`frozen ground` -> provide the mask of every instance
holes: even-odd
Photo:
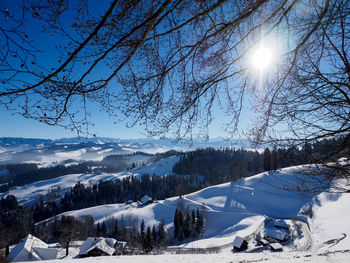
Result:
[[[349,222],[350,216],[350,198],[348,194],[339,194],[321,193],[317,195],[303,192],[289,190],[302,186],[304,190],[315,186],[315,182],[309,180],[303,172],[305,168],[304,166],[286,168],[270,173],[264,173],[234,182],[226,183],[214,186],[181,197],[175,197],[142,206],[136,203],[128,204],[117,204],[103,205],[64,213],[76,217],[91,215],[96,222],[108,221],[113,222],[115,218],[121,219],[123,217],[125,222],[140,222],[143,218],[146,224],[151,226],[163,220],[168,231],[172,234],[175,209],[180,206],[205,211],[206,219],[205,231],[201,239],[194,241],[188,241],[177,246],[181,248],[201,248],[218,247],[229,248],[236,234],[245,237],[257,232],[257,229],[261,228],[266,218],[281,218],[298,223],[303,230],[290,247],[284,249],[290,251],[294,249],[307,249],[318,252],[342,250],[350,248],[350,226]]]
[[[63,194],[77,183],[79,182],[86,185],[98,183],[101,180],[109,180],[122,179],[131,176],[140,176],[143,174],[147,174],[161,176],[172,174],[172,168],[179,159],[176,155],[169,158],[163,159],[147,165],[136,168],[131,170],[118,173],[104,173],[82,174],[72,174],[66,175],[52,179],[40,181],[16,188],[4,193],[0,193],[0,198],[10,194],[15,195],[21,205],[29,205],[34,203],[38,199],[38,195],[45,195],[51,190],[60,189],[60,193]],[[131,156],[133,162],[146,162],[149,157],[141,155]]]
[[[137,255],[129,256],[127,255],[111,257],[99,257],[93,258],[71,259],[40,261],[44,263],[110,263],[114,262],[127,263],[171,263],[175,262],[180,263],[211,263],[215,262],[219,263],[242,262],[240,263],[257,262],[269,262],[273,263],[290,262],[308,262],[327,263],[332,262],[336,263],[343,262],[349,262],[350,258],[350,253],[348,249],[346,252],[342,251],[325,253],[301,252],[280,252],[272,253],[274,252],[251,253],[236,253],[234,254],[229,251],[222,251],[217,254],[180,254],[176,255],[174,254],[152,255]]]

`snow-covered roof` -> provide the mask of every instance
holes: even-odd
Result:
[[[236,236],[233,242],[233,246],[239,248],[240,248],[242,244],[245,239],[239,236]]]
[[[57,250],[54,248],[48,248],[48,244],[39,239],[34,236],[29,234],[19,243],[12,249],[8,256],[8,258],[12,260],[12,262],[24,261],[35,260],[40,260],[55,259],[57,254]]]
[[[41,260],[47,260],[56,259],[57,253],[57,249],[55,248],[49,248],[33,247],[34,251],[39,255]]]
[[[152,201],[152,198],[147,195],[145,195],[141,200],[142,203],[144,204],[150,201]]]
[[[287,233],[286,233],[283,231],[275,229],[265,229],[264,232],[264,237],[269,237],[274,239],[281,240],[281,241],[285,239],[287,237]]]
[[[102,251],[109,255],[113,255],[113,254],[115,251],[114,245],[118,241],[112,238],[106,238],[100,237],[96,238],[92,237],[89,237],[82,245],[80,249],[79,255],[84,255],[95,248],[97,248]]]
[[[274,219],[273,224],[275,227],[285,228],[289,228],[289,225],[283,220],[275,220]]]
[[[283,247],[280,243],[274,242],[276,243],[271,243],[269,244],[271,248],[272,249],[276,251],[278,250],[282,250],[283,248]]]

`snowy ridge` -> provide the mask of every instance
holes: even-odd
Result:
[[[40,181],[16,188],[4,193],[0,193],[0,198],[4,197],[9,194],[15,195],[21,205],[31,205],[37,201],[39,195],[46,195],[51,190],[55,190],[60,189],[60,193],[63,194],[76,184],[79,182],[86,185],[98,183],[101,179],[102,181],[109,180],[122,179],[127,177],[134,176],[139,177],[145,174],[161,176],[172,174],[172,169],[175,163],[179,160],[179,156],[173,156],[173,157],[162,159],[145,166],[138,167],[131,170],[125,171],[118,173],[103,173],[81,174],[71,174],[58,177],[53,179]],[[140,163],[148,161],[150,157],[142,155],[131,155],[131,162]]]
[[[122,139],[95,137],[97,138],[66,138],[55,140],[20,138],[8,138],[4,137],[0,139],[0,164],[15,163],[33,163],[40,164],[42,167],[51,165],[54,163],[59,163],[67,159],[84,160],[99,160],[108,155],[113,155],[128,154],[138,152],[143,152],[151,154],[166,152],[172,150],[186,151],[192,149],[210,147],[218,148],[221,147],[235,147],[249,146],[248,141],[238,139],[227,141],[221,138],[205,141],[199,138],[195,139],[191,142],[186,140],[178,142],[170,139],[157,139],[147,138],[123,140]]]
[[[302,215],[306,208],[311,207],[316,211],[316,216],[307,219],[312,226],[311,231],[315,244],[314,249],[330,249],[335,250],[350,247],[350,238],[346,237],[339,242],[329,240],[343,237],[342,233],[350,233],[350,228],[347,223],[350,216],[349,206],[350,200],[348,196],[340,194],[335,198],[331,194],[322,193],[316,196],[314,194],[288,190],[300,186],[300,181],[305,189],[314,186],[315,182],[307,181],[308,177],[303,172],[306,167],[298,166],[279,170],[275,172],[261,174],[235,182],[231,182],[209,187],[191,194],[186,195],[182,198],[175,197],[144,206],[140,206],[136,203],[128,204],[117,204],[103,205],[64,213],[64,214],[79,217],[91,214],[96,223],[115,218],[124,218],[126,223],[132,219],[145,220],[146,225],[153,225],[163,219],[170,234],[172,234],[174,213],[180,202],[185,208],[206,210],[207,218],[205,232],[200,240],[183,244],[184,248],[200,247],[201,248],[226,246],[232,242],[234,235],[247,236],[253,233],[262,225],[266,217],[292,219]],[[327,214],[328,206],[333,208],[332,215]],[[337,218],[337,222],[332,222],[333,217]],[[302,240],[298,242],[306,242]]]

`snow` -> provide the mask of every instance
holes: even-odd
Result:
[[[286,239],[287,235],[287,233],[283,231],[274,229],[265,229],[264,234],[265,239],[267,237],[268,237],[278,240],[282,241]]]
[[[317,196],[317,203],[313,206],[314,212],[313,218],[311,220],[311,230],[315,235],[316,247],[322,250],[326,250],[330,249],[335,250],[350,249],[350,208],[349,210],[350,202],[350,193],[341,194],[323,193]]]
[[[144,174],[148,174],[151,176],[154,174],[160,176],[170,175],[173,174],[172,169],[175,164],[179,161],[180,157],[181,156],[173,156],[173,157],[162,159],[158,161],[149,164],[145,166],[138,167],[131,170],[120,173],[120,176],[124,177],[135,176],[139,177]]]
[[[232,244],[234,247],[240,248],[244,240],[245,239],[239,236],[236,236]]]
[[[110,180],[117,179],[119,175],[111,174],[70,174],[64,176],[58,177],[53,179],[40,181],[16,188],[5,193],[0,193],[0,198],[5,196],[9,194],[15,195],[19,201],[20,205],[30,205],[36,202],[39,195],[43,195],[47,194],[49,190],[54,189],[61,189],[60,192],[62,194],[67,191],[77,183],[80,182],[86,184],[97,183],[101,180]]]
[[[334,195],[323,193],[318,195],[289,190],[284,186],[295,187],[303,180],[303,187],[312,187],[315,182],[306,180],[306,175],[301,172],[303,166],[280,169],[276,172],[264,173],[236,181],[209,187],[182,197],[174,197],[152,203],[146,206],[140,206],[135,203],[127,204],[115,204],[103,205],[64,213],[78,218],[82,216],[91,215],[97,224],[116,218],[121,221],[122,216],[126,224],[136,222],[138,226],[142,219],[150,226],[164,220],[165,227],[172,236],[173,230],[173,221],[175,210],[180,204],[185,208],[194,209],[198,208],[206,214],[205,232],[199,240],[188,240],[176,247],[185,249],[194,248],[223,247],[231,246],[234,236],[248,237],[265,229],[265,233],[275,238],[282,239],[288,234],[284,229],[273,229],[273,224],[288,225],[294,232],[291,221],[298,220],[303,235],[297,237],[287,250],[312,248],[313,249],[348,249],[350,245],[348,236],[342,239],[344,232],[347,236],[350,232],[348,221],[350,214],[347,208],[350,203],[350,197],[345,194]],[[302,214],[307,206],[313,206],[315,216],[310,218]],[[265,228],[265,222],[267,218],[279,218],[271,223],[271,228]],[[303,221],[311,225],[310,234],[307,225]],[[329,244],[324,243],[332,239],[336,239]]]
[[[52,179],[35,182],[24,186],[18,187],[5,193],[0,193],[0,198],[4,197],[9,194],[15,195],[21,205],[31,205],[37,201],[39,195],[45,195],[52,189],[61,189],[60,193],[63,195],[67,191],[77,183],[79,182],[86,185],[98,183],[101,179],[102,181],[109,180],[122,179],[131,176],[135,176],[139,178],[144,174],[147,173],[151,175],[163,176],[168,174],[172,174],[172,168],[179,158],[180,157],[172,157],[160,160],[143,167],[139,167],[131,170],[118,173],[105,173],[97,172],[90,174],[72,174],[66,175]],[[77,164],[75,161],[66,165],[73,165]],[[137,158],[140,160],[146,160],[139,157]]]
[[[344,252],[343,251],[326,254],[316,254],[308,252],[279,252],[275,253],[266,251],[259,253],[236,253],[234,254],[229,251],[222,251],[222,252],[210,254],[176,254],[168,253],[160,255],[133,255],[94,257],[79,259],[72,259],[41,261],[43,263],[111,263],[115,262],[126,263],[163,263],[167,262],[188,263],[205,263],[220,262],[224,263],[235,262],[259,262],[278,263],[285,262],[289,263],[300,262],[334,263],[343,262],[349,262],[350,256],[350,251]]]
[[[30,235],[28,235],[18,244],[10,251],[8,258],[12,260],[11,261],[15,262],[35,260],[39,260],[44,259],[42,260],[51,259],[55,259],[57,254],[57,250],[53,248],[49,248],[48,244],[47,244],[34,236]]]
[[[289,225],[283,220],[274,220],[273,225],[276,227],[284,228],[288,229],[289,227]]]
[[[135,222],[140,225],[142,218],[149,227],[164,219],[165,227],[171,235],[173,231],[173,222],[175,210],[179,205],[191,209],[199,209],[205,213],[205,231],[199,240],[188,240],[170,249],[210,248],[214,247],[219,250],[219,254],[174,255],[169,252],[163,255],[122,256],[117,258],[112,257],[88,258],[83,261],[87,263],[99,261],[108,263],[117,260],[121,262],[155,262],[198,262],[202,263],[211,262],[261,261],[274,262],[302,262],[306,261],[321,262],[350,262],[350,228],[349,224],[350,212],[348,208],[350,203],[350,195],[343,193],[333,194],[324,192],[316,194],[310,192],[290,191],[291,188],[302,187],[306,189],[314,186],[316,182],[310,180],[302,171],[307,167],[300,166],[282,169],[275,172],[264,173],[237,181],[209,187],[182,197],[174,197],[152,203],[146,206],[140,206],[135,203],[127,204],[115,204],[103,205],[64,213],[78,218],[87,215],[91,215],[97,224],[105,221],[124,218],[124,223],[129,224]],[[284,252],[274,253],[265,250],[260,253],[231,253],[232,241],[235,236],[250,237],[265,229],[265,233],[281,239],[288,234],[282,229],[274,229],[266,227],[265,223],[267,218],[279,218],[272,221],[270,225],[289,226],[291,233],[295,230],[291,222],[297,222],[300,227],[302,234],[295,239],[290,247],[283,246]],[[306,207],[311,207],[313,213],[312,217],[304,215]],[[293,252],[292,249],[310,249],[307,251],[301,251]],[[144,166],[127,172],[136,172]],[[63,263],[69,263],[72,261],[67,259]],[[166,160],[162,160],[157,163],[163,164]],[[305,223],[296,220],[302,218]],[[79,263],[79,258],[73,262]],[[53,263],[63,261],[49,261]]]
[[[56,152],[55,154],[58,158],[59,159],[63,159],[61,160],[68,159],[77,159],[79,160],[83,154],[87,152],[87,149],[83,148],[83,149],[76,150],[74,151]]]
[[[284,249],[283,248],[283,247],[280,243],[274,242],[276,243],[270,243],[269,246],[270,246],[272,250],[277,251]]]
[[[287,168],[273,173],[264,173],[248,178],[243,179],[236,182],[230,182],[206,188],[191,194],[186,195],[182,198],[175,197],[147,205],[143,207],[132,204],[117,204],[105,205],[64,213],[78,217],[88,215],[92,215],[96,223],[101,222],[110,218],[135,218],[140,221],[144,218],[146,225],[152,225],[164,220],[167,229],[172,233],[173,221],[175,210],[179,203],[182,203],[183,207],[205,210],[207,219],[205,230],[202,239],[183,244],[183,247],[200,247],[205,248],[209,246],[220,246],[232,243],[234,234],[244,237],[254,233],[259,226],[263,224],[266,217],[290,218],[290,219],[298,217],[300,210],[308,203],[312,201],[314,195],[310,194],[290,191],[286,190],[282,187],[286,184],[294,186],[303,175],[294,172],[298,169]],[[164,163],[165,159],[159,162]]]
[[[108,238],[98,237],[100,238],[89,237],[81,246],[79,253],[80,257],[81,255],[85,255],[89,252],[95,248],[97,248],[109,255],[113,255],[113,254],[115,251],[114,245],[118,241],[112,238]]]

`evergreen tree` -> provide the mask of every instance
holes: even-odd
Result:
[[[99,223],[97,225],[96,231],[96,235],[99,236],[101,235],[101,227]]]
[[[263,155],[263,165],[264,171],[268,171],[271,170],[271,153],[269,149],[270,148],[265,148]]]
[[[145,234],[145,224],[144,219],[142,219],[140,227],[140,233],[142,240],[144,238]]]
[[[5,254],[6,259],[9,254],[9,245],[6,245]]]
[[[125,225],[124,217],[122,214],[120,225],[120,236],[123,241],[125,241],[127,238],[127,233]]]
[[[197,207],[196,220],[196,236],[200,236],[202,232],[202,230],[204,223],[203,215],[200,212],[198,208]]]
[[[179,228],[178,229],[178,240],[182,241],[184,237],[184,219],[182,210],[179,210],[178,215]]]
[[[117,218],[115,222],[114,233],[114,237],[118,240],[120,237],[120,233],[118,220]]]
[[[105,222],[103,222],[101,226],[101,235],[105,237],[107,233],[107,230]]]
[[[158,243],[159,245],[163,245],[165,241],[165,233],[164,224],[164,220],[162,219],[158,226]]]
[[[149,253],[151,250],[152,252],[153,246],[153,242],[152,238],[151,229],[149,225],[147,228],[147,229],[143,243],[143,248],[144,252]]]
[[[271,154],[271,166],[272,170],[277,170],[278,168],[278,156],[276,148],[274,148]]]
[[[151,232],[152,236],[152,237],[154,245],[158,244],[157,243],[157,233],[155,225],[153,225],[152,230],[152,234]]]
[[[191,224],[192,220],[191,215],[187,210],[184,217],[183,231],[184,237],[187,238],[191,236]]]
[[[175,210],[174,221],[174,239],[178,239],[179,233],[179,214],[178,209]]]
[[[196,218],[194,210],[192,210],[191,217],[191,221],[192,219],[191,224],[191,236],[194,238],[196,235],[196,230],[195,232],[196,224]]]

